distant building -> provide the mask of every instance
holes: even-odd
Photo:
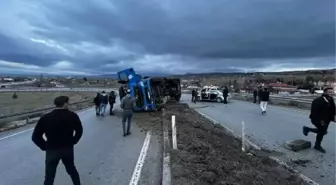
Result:
[[[7,82],[13,82],[14,80],[15,79],[11,78],[6,77],[2,79],[2,81]]]
[[[281,83],[269,83],[267,86],[275,91],[280,92],[297,92],[298,90],[296,86],[292,86],[287,84]]]

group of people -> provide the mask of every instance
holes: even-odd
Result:
[[[100,92],[102,93],[97,93],[96,97],[94,99],[94,103],[96,107],[95,106],[96,111],[96,115],[99,116],[104,116],[107,105],[108,103],[110,106],[110,112],[109,110],[110,115],[114,115],[113,111],[113,107],[116,101],[116,95],[114,91],[113,92],[112,90],[108,96],[105,91]]]
[[[65,96],[59,96],[54,99],[54,104],[56,108],[50,112],[41,116],[34,129],[32,136],[32,140],[41,150],[46,152],[45,165],[45,174],[44,185],[53,185],[56,173],[56,171],[59,161],[62,161],[68,174],[71,178],[74,185],[81,185],[80,177],[74,162],[74,147],[80,140],[83,134],[83,129],[81,121],[78,115],[74,112],[68,109],[69,97]],[[135,99],[130,95],[130,91],[128,88],[121,99],[120,107],[123,109],[122,116],[123,137],[127,136],[131,134],[130,130],[132,117],[133,117],[133,112],[136,107]],[[96,106],[96,115],[104,115],[107,104],[110,103],[110,115],[113,115],[112,109],[116,99],[116,94],[112,91],[108,96],[104,91],[98,94],[94,99]],[[127,128],[126,125],[126,120],[127,122]],[[43,136],[45,136],[45,140]]]

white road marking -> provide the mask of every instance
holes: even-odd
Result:
[[[139,181],[141,174],[142,168],[144,164],[145,158],[146,158],[149,146],[151,137],[151,133],[149,132],[147,132],[146,137],[144,141],[143,146],[140,153],[138,160],[134,169],[132,177],[130,181],[129,185],[137,185]]]
[[[30,129],[18,132],[15,133],[1,138],[0,137],[0,141],[14,136],[25,133],[26,132],[33,130],[33,128],[30,128]]]
[[[5,136],[0,138],[0,141],[3,140],[10,138],[14,136],[19,135],[25,133],[29,131],[31,131],[35,128],[32,128],[18,132],[15,133],[10,135]],[[77,113],[80,114],[78,115],[83,114],[91,110],[93,108],[88,108],[83,110]]]

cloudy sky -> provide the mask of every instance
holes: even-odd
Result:
[[[0,0],[0,73],[30,73],[67,74],[82,75],[112,73],[132,66],[138,71],[145,73],[183,73],[220,72],[240,70],[245,71],[276,71],[298,69],[329,68],[335,67],[335,0],[164,0],[73,0],[69,1],[53,0]]]

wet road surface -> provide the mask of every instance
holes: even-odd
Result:
[[[132,134],[124,138],[122,135],[122,129],[120,119],[114,116],[96,117],[94,110],[93,108],[78,113],[83,124],[84,131],[82,139],[75,147],[75,162],[81,177],[82,185],[129,185],[131,179],[146,137],[149,136],[147,132],[143,131],[134,124],[132,126]],[[0,185],[32,185],[43,184],[44,174],[44,160],[45,154],[31,142],[31,137],[33,125],[28,126],[13,131],[0,133]],[[158,139],[152,135],[148,143],[148,150],[139,180],[139,185],[159,184],[161,179],[160,165],[162,167],[160,155],[162,153]],[[70,177],[66,173],[63,164],[60,162],[55,181],[55,185],[71,185]]]

